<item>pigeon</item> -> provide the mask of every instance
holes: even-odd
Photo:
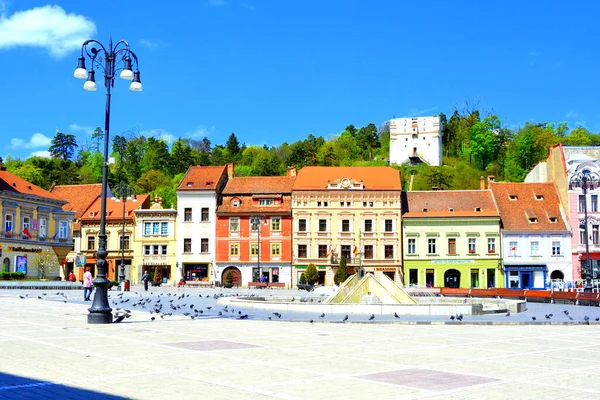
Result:
[[[533,321],[536,321],[536,317],[534,315],[532,318]]]
[[[598,317],[596,318],[595,319],[596,322],[600,321],[600,317]]]
[[[222,312],[220,310],[218,314],[220,316],[222,316]]]
[[[587,325],[589,325],[589,318],[590,320],[589,316],[585,315],[584,318],[584,320]]]
[[[451,315],[450,318],[451,320],[455,320],[455,316],[453,315]]]
[[[568,316],[569,315],[569,311],[568,310],[564,310],[563,313]]]
[[[155,317],[151,317],[151,321],[154,321],[155,319]]]
[[[293,296],[290,301],[293,302],[295,301],[295,299]]]
[[[312,324],[314,321],[311,319],[309,322]],[[269,318],[270,318],[270,317],[269,316]]]
[[[323,313],[318,317],[323,318],[325,317],[325,313]]]
[[[40,296],[38,296],[38,299],[42,299],[42,297]]]
[[[396,318],[400,318],[400,316],[396,313],[398,312],[394,312],[394,317]]]
[[[509,310],[506,315],[506,317],[509,317],[511,314]]]
[[[343,322],[347,321],[349,317],[350,316],[346,315],[345,316],[343,320]]]
[[[119,315],[113,322],[115,323],[119,323],[123,321],[125,319],[125,315]]]
[[[246,314],[242,315],[241,316],[240,314],[239,319],[247,319],[248,317],[248,315]]]
[[[463,316],[464,315],[460,314],[456,316],[456,318],[458,321],[462,321],[463,320]]]
[[[20,295],[19,296],[21,299],[25,299],[25,297]]]
[[[370,321],[375,319],[375,315],[373,313],[369,318]]]
[[[547,315],[546,313],[545,318],[549,320],[551,319],[551,316],[548,314]]]

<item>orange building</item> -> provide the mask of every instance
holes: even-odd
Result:
[[[291,193],[296,176],[296,168],[289,168],[286,176],[278,177],[246,177],[230,178],[222,194],[221,201],[217,208],[216,251],[217,273],[222,283],[227,283],[227,274],[231,272],[233,283],[238,286],[247,286],[249,282],[283,283],[288,287],[291,282],[292,238]]]

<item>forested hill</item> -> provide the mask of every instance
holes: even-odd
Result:
[[[167,206],[176,202],[175,188],[183,174],[190,165],[221,165],[234,162],[236,176],[259,175],[283,175],[287,166],[355,166],[386,165],[389,154],[389,128],[387,124],[377,126],[372,123],[360,128],[349,125],[339,134],[329,138],[309,134],[304,140],[272,146],[257,146],[240,143],[233,132],[225,144],[214,144],[206,137],[201,140],[179,139],[171,144],[154,137],[144,137],[135,129],[113,137],[111,155],[116,161],[109,167],[109,183],[126,182],[134,186],[137,193],[152,193],[163,197]],[[496,180],[522,181],[529,169],[547,156],[549,146],[561,143],[572,146],[600,145],[600,136],[582,127],[569,128],[566,123],[529,123],[514,129],[506,127],[497,115],[467,109],[462,111],[455,110],[449,118],[441,112],[443,152],[443,167],[416,166],[400,166],[404,180],[414,174],[412,190],[424,190],[436,186],[443,189],[477,189],[481,176],[494,175]],[[9,156],[5,161],[7,170],[47,190],[53,185],[96,183],[101,182],[103,158],[102,154],[103,132],[98,127],[87,144],[79,144],[73,134],[57,132],[49,149],[52,158],[32,157],[26,160],[13,159]]]

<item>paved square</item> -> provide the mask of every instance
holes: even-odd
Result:
[[[204,340],[202,341],[184,342],[164,343],[162,344],[169,346],[178,347],[184,349],[198,351],[214,351],[225,350],[244,349],[258,347],[258,346],[241,343],[222,340]]]
[[[479,376],[444,372],[424,369],[406,369],[404,370],[399,370],[367,375],[363,375],[362,378],[392,384],[430,390],[443,390],[454,389],[496,381],[496,379],[492,379]]]

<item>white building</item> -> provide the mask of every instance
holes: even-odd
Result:
[[[183,277],[188,281],[197,281],[214,282],[218,280],[214,266],[216,255],[216,209],[220,194],[227,182],[229,169],[233,170],[233,163],[225,166],[191,166],[179,184],[177,191],[177,280]]]
[[[439,116],[428,116],[426,117],[404,118],[398,118],[390,120],[390,151],[389,160],[390,164],[416,164],[425,163],[431,166],[442,166],[442,139],[441,132],[442,128]]]

